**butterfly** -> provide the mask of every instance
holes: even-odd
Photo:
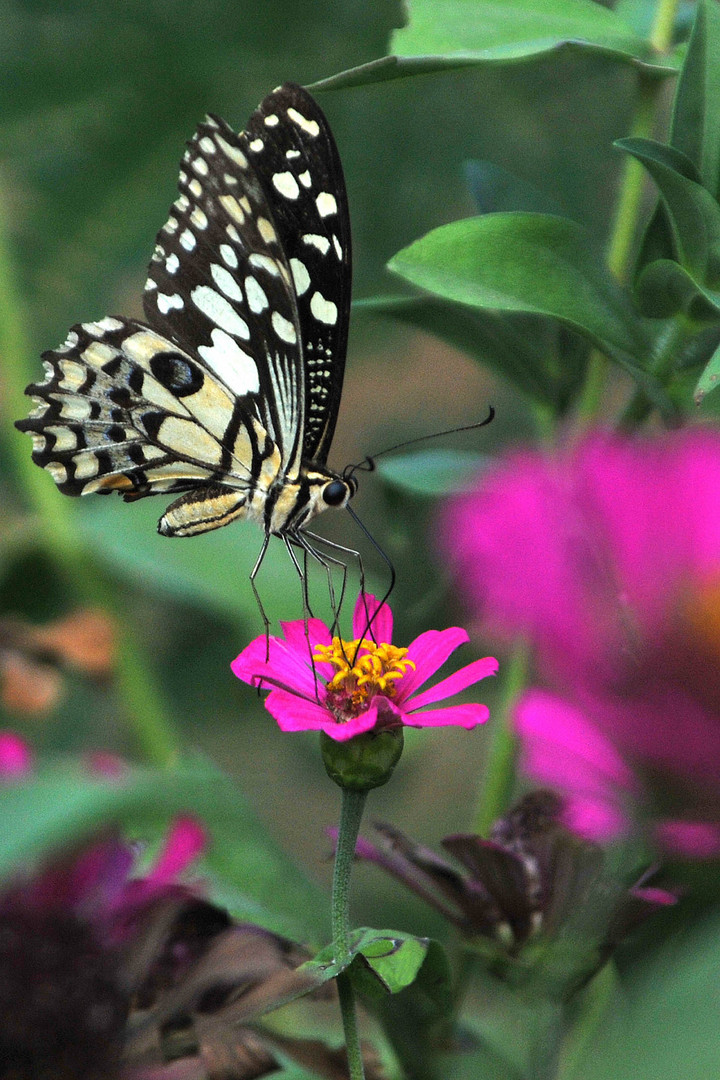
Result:
[[[265,534],[253,581],[272,534],[323,561],[302,529],[327,507],[345,507],[357,488],[355,478],[334,473],[326,465],[341,400],[351,296],[351,240],[346,190],[338,151],[327,121],[314,99],[302,87],[288,82],[265,97],[240,134],[211,114],[197,128],[181,163],[178,196],[156,241],[143,298],[146,322],[115,316],[73,326],[62,346],[43,354],[47,378],[26,388],[38,407],[15,426],[33,437],[32,461],[49,472],[61,492],[73,496],[116,491],[129,501],[156,494],[182,493],[161,516],[157,530],[168,538],[197,535],[239,520],[257,521]]]

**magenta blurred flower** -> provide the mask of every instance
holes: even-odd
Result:
[[[158,860],[142,879],[130,876],[135,859],[132,849],[111,835],[6,883],[0,894],[0,1072],[9,1076],[51,1076],[57,1080],[99,1080],[122,1074],[118,1066],[132,995],[138,988],[129,973],[140,974],[137,956],[147,954],[149,923],[163,909],[188,903],[192,893],[176,879],[204,847],[204,830],[192,819],[179,819],[171,830]]]
[[[720,853],[720,483],[720,435],[697,429],[644,440],[597,433],[552,454],[518,451],[486,474],[473,492],[452,502],[442,519],[442,543],[481,623],[495,634],[531,642],[543,677],[555,692],[531,691],[520,703],[516,716],[527,771],[536,779],[568,794],[573,825],[594,838],[616,835],[639,809],[654,820],[655,834],[667,848],[695,856]]]
[[[388,604],[379,605],[374,595],[360,594],[353,615],[353,641],[336,638],[320,619],[283,623],[284,638],[259,636],[231,664],[234,675],[253,686],[271,689],[265,704],[283,731],[321,730],[339,743],[372,729],[453,725],[469,729],[488,720],[489,710],[484,704],[460,704],[424,712],[418,711],[457,694],[497,671],[497,660],[488,657],[473,662],[421,693],[416,692],[438,670],[456,648],[469,640],[466,631],[456,627],[441,631],[425,631],[406,648],[391,645],[393,618]]]

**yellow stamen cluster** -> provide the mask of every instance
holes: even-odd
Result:
[[[365,638],[347,641],[335,636],[331,645],[315,645],[314,650],[314,660],[331,663],[337,671],[327,685],[328,691],[345,692],[351,699],[354,706],[360,705],[378,692],[392,698],[395,692],[395,683],[402,678],[408,669],[415,669],[415,663],[407,657],[408,649],[385,643],[379,644]]]

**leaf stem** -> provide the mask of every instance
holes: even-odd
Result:
[[[645,177],[644,169],[640,161],[625,153],[613,222],[608,243],[607,261],[609,269],[620,282],[626,282],[630,271],[633,247],[639,221]],[[595,418],[599,410],[607,378],[608,358],[598,350],[593,348],[589,358],[584,387],[577,408],[578,420],[581,428],[588,426]],[[634,137],[649,137],[653,131],[662,81],[640,73],[638,77],[637,103],[629,134]],[[659,0],[649,38],[650,44],[663,54],[670,47],[678,0]]]
[[[350,958],[350,915],[349,911],[350,879],[357,838],[368,791],[358,791],[342,788],[341,812],[336,847],[332,891],[332,928],[335,963],[346,963]],[[350,1080],[364,1080],[364,1070],[361,1053],[353,989],[349,974],[344,970],[337,979],[349,1071]]]
[[[527,681],[529,662],[529,651],[525,642],[516,645],[509,659],[503,666],[504,679],[498,717],[491,721],[491,738],[481,799],[476,814],[474,826],[475,831],[482,836],[487,836],[494,821],[506,811],[512,796],[515,777],[517,742],[512,729],[511,718],[512,709]]]

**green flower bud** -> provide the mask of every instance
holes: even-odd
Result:
[[[342,742],[335,741],[323,731],[320,735],[322,756],[328,775],[340,787],[356,791],[364,791],[384,785],[390,778],[403,750],[403,729],[399,727],[394,729],[372,730]]]

